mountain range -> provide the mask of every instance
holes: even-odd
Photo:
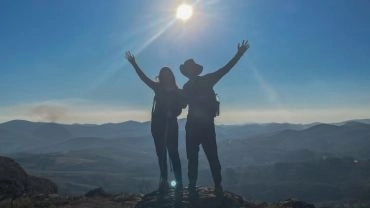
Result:
[[[339,199],[349,196],[339,192],[335,195],[323,195],[327,198],[300,192],[297,184],[317,188],[319,193],[326,193],[329,187],[333,187],[336,193],[338,187],[358,186],[366,192],[370,186],[369,164],[370,154],[370,119],[364,119],[328,124],[321,123],[303,124],[277,123],[233,125],[216,125],[218,149],[222,166],[225,188],[236,191],[247,196],[253,196],[253,199],[270,200],[302,196],[303,200],[316,201]],[[112,192],[148,192],[156,188],[159,176],[157,161],[154,148],[154,143],[150,133],[150,122],[129,121],[121,123],[111,123],[99,125],[91,124],[64,124],[15,120],[0,124],[0,154],[13,158],[23,166],[29,173],[50,179],[56,183],[62,193],[79,194],[96,187],[101,187]],[[351,178],[356,176],[356,180],[347,180],[345,185],[339,178],[335,181],[324,182],[318,178],[305,184],[303,175],[309,178],[315,175],[327,175],[326,167],[339,160],[338,164],[333,171]],[[179,150],[183,169],[185,184],[187,163],[185,148],[185,136],[184,127],[186,120],[182,119],[179,122]],[[199,176],[199,184],[212,185],[211,177],[207,160],[202,151],[200,151]],[[284,191],[275,194],[265,189],[273,190],[277,187],[286,187]],[[362,166],[348,166],[348,160],[352,164],[362,164]],[[358,185],[360,180],[362,185]]]

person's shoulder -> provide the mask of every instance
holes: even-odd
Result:
[[[197,83],[201,86],[211,86],[212,84],[212,80],[214,79],[212,75],[212,73],[209,73],[198,77]]]
[[[206,80],[211,78],[209,77],[212,77],[214,73],[213,71],[212,73],[208,73],[201,76],[199,76],[201,80]]]

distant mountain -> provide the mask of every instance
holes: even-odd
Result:
[[[56,148],[54,147],[62,143],[75,138],[97,138],[106,139],[129,138],[135,137],[136,138],[145,138],[150,137],[150,123],[146,122],[142,123],[133,121],[129,121],[115,124],[111,123],[110,124],[94,125],[72,124],[73,125],[41,122],[32,122],[20,120],[15,120],[0,124],[0,153],[31,152],[37,153],[38,152],[52,152],[58,149],[62,150],[67,144],[62,145],[61,147]],[[71,144],[71,148],[66,148],[66,150],[78,149],[86,145],[80,145],[74,146]],[[84,140],[89,144],[93,141]],[[112,145],[114,142],[110,142]]]
[[[133,121],[127,121],[120,123],[110,123],[99,125],[83,125],[79,124],[67,125],[63,125],[70,133],[76,137],[96,137],[111,138],[115,138],[131,136],[143,136],[150,135],[150,122],[142,122],[144,123]]]
[[[286,130],[276,134],[260,139],[260,141],[263,141],[263,145],[285,150],[309,149],[309,150],[321,152],[326,152],[343,156],[347,155],[364,158],[370,158],[370,125],[357,122],[348,122],[341,126],[337,126],[328,124],[321,124],[310,127],[310,128],[299,131],[293,130]]]
[[[351,154],[356,152],[354,156],[366,157],[370,154],[367,150],[369,143],[366,138],[369,138],[369,124],[364,123],[357,120],[355,120],[340,124],[321,124],[317,123],[307,124],[274,123],[260,124],[230,125],[216,125],[217,139],[219,143],[226,142],[226,146],[234,140],[241,140],[247,144],[235,148],[241,148],[246,146],[247,149],[254,147],[250,152],[261,149],[260,147],[272,149],[275,151],[294,151],[304,149],[317,152],[328,152],[336,154]],[[119,123],[112,123],[99,125],[89,124],[64,124],[37,122],[32,122],[19,120],[15,120],[0,124],[0,153],[4,153],[27,152],[31,153],[67,151],[71,151],[96,147],[114,148],[127,145],[131,137],[136,143],[143,140],[139,138],[145,138],[144,142],[133,145],[152,145],[152,139],[150,131],[150,122],[142,122],[130,121]],[[180,149],[184,148],[185,144],[184,142],[185,134],[184,127],[186,119],[179,119],[179,137]]]
[[[302,130],[313,126],[317,124],[300,124],[278,123],[267,123],[265,124],[255,124],[233,125],[221,125],[217,126],[217,136],[222,139],[233,139],[237,138],[239,139],[240,137],[247,138],[259,136],[267,136],[285,130]]]
[[[62,125],[54,123],[41,123],[32,133],[32,135],[39,138],[50,139],[56,139],[54,140],[63,139],[67,139],[73,136],[72,135],[63,125]]]
[[[37,138],[33,138],[32,136],[27,136],[23,134],[21,134],[16,131],[12,131],[7,129],[1,128],[0,129],[0,153],[6,154],[21,151],[23,151],[25,147],[28,147],[33,145],[37,140]]]
[[[0,124],[0,128],[6,129],[13,132],[17,132],[19,134],[28,135],[32,135],[36,128],[45,123],[36,122],[32,122],[23,120],[13,120],[11,121],[10,121]]]
[[[0,124],[0,144],[3,144],[0,148],[0,153],[28,152],[32,153],[45,152],[52,152],[56,150],[65,151],[82,148],[86,149],[89,145],[85,146],[80,141],[79,145],[72,145],[71,140],[84,138],[87,143],[95,142],[92,140],[88,142],[88,138],[95,139],[112,139],[135,138],[151,138],[150,122],[142,122],[130,121],[119,123],[109,123],[100,125],[90,124],[63,124],[40,122],[33,122],[21,120],[15,120]],[[249,138],[258,135],[269,135],[284,130],[289,129],[302,130],[312,125],[288,124],[282,124],[272,123],[270,124],[258,124],[236,125],[218,125],[216,129],[219,141],[231,139]],[[184,145],[186,119],[179,119],[179,136],[180,144]],[[101,146],[114,145],[117,141],[103,142]]]
[[[342,125],[346,123],[353,122],[362,123],[366,124],[370,124],[370,119],[352,119],[354,120],[350,120],[342,122],[336,123],[338,125]]]
[[[329,124],[316,123],[308,124],[270,123],[266,124],[220,125],[216,126],[218,149],[226,187],[257,199],[273,200],[277,197],[290,197],[293,189],[295,195],[315,200],[334,199],[344,199],[346,192],[339,187],[346,187],[350,190],[359,189],[359,195],[365,193],[369,186],[368,179],[370,152],[370,125],[365,122],[354,120],[341,123]],[[105,187],[110,191],[116,192],[123,191],[134,192],[144,190],[152,190],[157,187],[159,174],[153,138],[150,133],[150,122],[138,122],[132,121],[99,125],[89,124],[63,124],[22,121],[18,120],[0,124],[0,154],[11,156],[32,174],[49,178],[56,182],[62,193],[71,193],[80,194],[93,188]],[[206,185],[212,185],[208,162],[202,150],[200,151],[199,170],[199,184]],[[180,158],[183,165],[183,173],[186,173],[186,160],[184,127],[186,120],[182,118],[179,122],[179,146]],[[340,173],[333,184],[322,180],[322,175],[330,179],[330,174],[336,174],[336,170]],[[317,190],[316,195],[312,195],[310,190]],[[322,193],[336,193],[326,195]],[[355,196],[355,192],[350,195]]]

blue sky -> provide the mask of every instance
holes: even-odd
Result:
[[[370,12],[370,2],[365,0],[314,0],[310,1],[302,0],[229,0],[209,0],[187,1],[194,4],[194,15],[186,24],[175,19],[175,8],[183,1],[167,0],[105,1],[101,0],[29,1],[17,1],[5,0],[0,2],[0,122],[15,119],[24,119],[36,121],[55,121],[65,123],[92,123],[119,122],[129,120],[149,121],[153,92],[141,82],[123,57],[124,51],[131,50],[140,65],[149,77],[154,78],[162,66],[169,66],[174,72],[180,87],[187,81],[179,72],[178,66],[190,57],[204,66],[204,73],[211,72],[224,65],[236,52],[237,43],[244,39],[248,39],[251,46],[249,50],[231,72],[221,80],[215,88],[221,99],[221,116],[216,119],[218,123],[275,122],[295,122],[304,123],[316,121],[333,122],[356,118],[370,118]]]

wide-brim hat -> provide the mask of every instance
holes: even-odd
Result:
[[[185,61],[183,65],[182,63],[180,66],[180,70],[183,75],[187,77],[197,76],[197,75],[201,74],[202,70],[203,70],[203,66],[199,64],[197,64],[193,59],[189,59]]]

